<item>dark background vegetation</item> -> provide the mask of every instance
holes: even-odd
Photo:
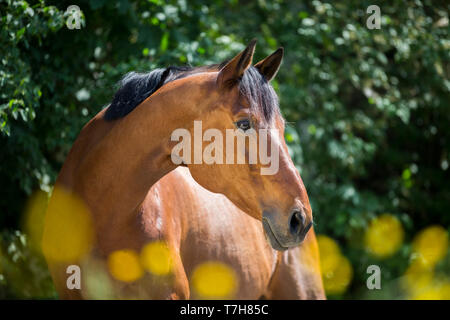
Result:
[[[281,46],[285,47],[285,59],[274,84],[280,98],[282,112],[291,125],[287,128],[286,138],[309,193],[316,221],[316,231],[334,239],[353,266],[353,278],[346,291],[330,298],[399,298],[395,289],[372,294],[365,288],[366,266],[374,263],[382,266],[384,283],[393,281],[405,272],[411,257],[411,241],[416,233],[432,224],[450,230],[450,121],[449,98],[450,46],[448,16],[450,7],[447,1],[267,1],[210,1],[190,0],[108,1],[104,0],[76,1],[22,1],[0,0],[0,240],[0,254],[7,263],[0,264],[0,298],[56,297],[41,258],[28,247],[26,235],[21,230],[21,218],[27,200],[34,191],[39,189],[49,192],[66,155],[82,126],[111,100],[117,82],[128,70],[145,71],[170,65],[200,65],[219,62],[234,55],[256,36],[258,40],[255,62]],[[386,212],[398,219],[405,231],[404,243],[395,255],[381,260],[367,252],[362,239],[371,219]],[[84,19],[81,30],[68,30],[64,10],[73,3],[83,10]],[[381,30],[370,30],[366,27],[367,7],[373,4],[381,6]],[[449,253],[438,266],[444,275],[450,275]]]

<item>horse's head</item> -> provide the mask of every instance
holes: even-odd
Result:
[[[269,82],[273,79],[279,68],[283,54],[282,47],[256,65],[251,66],[256,41],[252,41],[247,48],[223,66],[216,72],[215,83],[208,95],[219,97],[204,114],[193,130],[194,140],[203,139],[203,143],[194,141],[193,154],[194,161],[186,162],[193,177],[200,185],[211,191],[224,194],[238,207],[253,217],[262,220],[264,229],[273,248],[283,250],[298,245],[304,238],[312,224],[312,215],[307,193],[299,174],[290,157],[284,138],[284,121],[278,108],[278,97]]]

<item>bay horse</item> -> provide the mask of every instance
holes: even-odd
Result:
[[[188,169],[183,167],[179,167],[158,181],[150,190],[139,210],[146,227],[146,235],[152,234],[151,239],[165,238],[172,250],[180,251],[174,269],[178,275],[173,287],[165,287],[160,292],[165,292],[161,296],[169,297],[174,291],[177,298],[197,298],[192,292],[190,283],[196,267],[203,262],[216,261],[232,266],[237,275],[239,287],[233,298],[240,299],[257,299],[262,297],[268,299],[325,299],[320,269],[319,254],[314,229],[310,230],[305,239],[299,246],[282,251],[274,250],[266,241],[261,223],[238,208],[224,195],[210,192],[199,185],[192,177]],[[124,245],[119,237],[115,249]],[[154,222],[161,218],[159,229]],[[153,283],[153,288],[158,284]]]
[[[283,53],[281,48],[255,66],[251,66],[256,42],[252,41],[244,50],[228,62],[218,65],[194,68],[176,68],[158,69],[146,74],[131,73],[124,78],[109,107],[97,114],[82,130],[69,153],[55,184],[55,189],[73,195],[89,213],[93,231],[92,242],[84,254],[67,254],[69,242],[79,249],[83,239],[66,239],[63,232],[78,228],[74,221],[58,221],[57,216],[61,214],[61,192],[54,192],[50,200],[45,221],[42,246],[54,283],[61,298],[76,299],[90,297],[83,294],[83,289],[69,289],[67,285],[67,266],[80,266],[85,274],[91,269],[92,261],[105,268],[109,254],[119,249],[127,248],[138,251],[147,243],[157,239],[163,239],[172,251],[174,268],[170,281],[162,283],[153,277],[144,277],[132,283],[118,284],[112,298],[126,298],[185,299],[190,297],[187,275],[198,259],[208,252],[219,258],[218,252],[237,273],[241,282],[239,298],[257,298],[269,293],[269,279],[273,287],[272,294],[285,290],[275,284],[289,281],[282,270],[302,265],[291,262],[301,259],[297,248],[306,237],[313,244],[308,246],[313,271],[304,272],[317,282],[318,260],[317,248],[312,232],[308,233],[312,225],[312,213],[305,187],[289,155],[284,139],[284,121],[279,111],[278,98],[269,82],[278,71]],[[170,154],[175,144],[170,138],[174,129],[185,128],[192,133],[194,120],[202,121],[204,130],[214,128],[224,132],[243,123],[254,128],[275,128],[267,138],[276,146],[279,156],[279,170],[274,175],[260,175],[261,164],[223,164],[187,163],[189,174],[172,171],[180,165],[173,162]],[[203,233],[190,223],[208,221],[209,231],[228,228],[221,236],[231,236],[229,245],[225,240],[205,244],[214,233]],[[303,292],[314,292],[310,297],[323,297],[321,285],[308,287],[309,282],[305,276]],[[254,253],[246,258],[256,262],[252,267],[243,268],[240,247]],[[216,196],[231,203],[209,208],[201,195],[212,202]],[[206,245],[193,253],[191,245],[196,241]],[[197,219],[183,218],[183,213],[197,214]],[[158,194],[158,189],[169,189],[162,199]],[[198,198],[186,196],[195,189]],[[264,234],[272,248],[283,254],[277,253],[267,246]],[[185,188],[176,187],[184,180]],[[298,275],[294,284],[301,286]],[[154,219],[157,214],[162,214],[159,221]],[[233,254],[225,249],[231,245]],[[167,206],[171,210],[158,210]],[[246,232],[253,237],[243,237]],[[199,211],[203,202],[203,214]]]

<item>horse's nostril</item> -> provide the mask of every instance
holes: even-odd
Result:
[[[294,211],[291,217],[290,222],[290,232],[295,235],[299,235],[304,227],[305,221],[305,219],[303,215],[300,211]]]

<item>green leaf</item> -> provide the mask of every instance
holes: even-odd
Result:
[[[160,46],[160,50],[161,52],[165,52],[167,50],[169,43],[169,32],[165,32],[162,38],[161,39]]]

